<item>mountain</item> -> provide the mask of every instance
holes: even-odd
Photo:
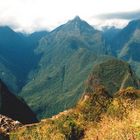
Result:
[[[40,39],[41,38],[47,34],[47,32],[38,32],[27,36],[20,33],[15,32],[10,28],[7,26],[1,26],[0,29],[0,67],[1,71],[0,73],[0,77],[8,86],[14,93],[17,93],[26,82],[27,81],[29,72],[36,67],[36,63],[38,62],[39,58],[39,56],[35,55],[34,50],[35,48],[38,44],[38,42]]]
[[[92,68],[94,63],[99,63],[96,61],[101,61],[108,58],[100,55],[105,55],[107,52],[104,42],[104,40],[101,32],[96,30],[86,22],[78,17],[73,18],[75,19],[69,21],[65,24],[57,28],[41,39],[38,46],[35,51],[38,55],[42,55],[39,64],[38,62],[38,67],[33,75],[32,80],[27,83],[23,88],[20,95],[24,98],[31,108],[37,113],[39,118],[50,116],[53,114],[56,114],[66,108],[73,106],[80,97],[82,93],[83,89],[83,82],[87,77]]]
[[[11,93],[2,81],[0,81],[0,114],[2,114],[8,117],[14,119],[12,120],[16,120],[24,124],[32,123],[37,122],[38,122],[38,121],[35,114],[32,111],[27,105],[23,99]]]
[[[120,31],[118,35],[117,35],[113,41],[112,51],[116,53],[117,56],[118,54],[118,56],[127,60],[131,59],[135,61],[140,61],[139,57],[138,56],[137,52],[139,52],[139,44],[140,38],[139,40],[140,30],[140,20],[133,20],[135,21],[131,21],[125,28]]]
[[[0,77],[7,85],[12,91],[17,91],[18,89],[17,80],[16,76],[15,76],[10,68],[12,67],[9,68],[9,66],[11,66],[11,64],[9,64],[9,62],[2,57],[0,55]]]
[[[46,36],[49,32],[47,31],[37,31],[35,32],[34,32],[28,35],[27,38],[29,38],[29,42],[31,39],[31,43],[33,40],[35,43],[39,43],[36,41],[39,41],[41,38]],[[35,46],[36,46],[36,45],[35,44]]]
[[[138,79],[135,74],[131,73],[130,67],[127,63],[120,61],[116,60],[115,61],[113,57],[109,56],[110,52],[108,45],[106,43],[105,35],[101,32],[96,30],[91,26],[87,23],[78,17],[73,18],[75,19],[69,21],[65,24],[57,28],[40,40],[39,45],[35,50],[37,54],[42,55],[37,69],[32,78],[23,88],[20,95],[24,98],[31,108],[35,111],[39,118],[49,117],[63,110],[74,106],[77,101],[81,96],[84,89],[83,86],[84,82],[87,78],[93,67],[94,67],[94,71],[99,77],[108,89],[111,94],[120,89],[126,86],[130,86],[139,87],[138,83]],[[114,31],[117,29],[112,29],[115,35],[113,37],[122,31]],[[35,105],[39,103],[39,107]],[[108,62],[105,61],[112,59]],[[112,77],[109,77],[111,73]],[[102,65],[101,62],[104,62]],[[101,71],[105,71],[104,73]]]
[[[90,72],[91,73],[88,80],[85,82],[84,82],[87,76],[87,74],[85,77],[84,73],[87,71],[83,71],[79,76],[83,78],[81,82],[83,88],[84,86],[84,84],[88,85],[86,88],[86,91],[91,90],[93,90],[89,85],[91,84],[92,87],[94,83],[90,81],[96,80],[94,81],[104,86],[107,90],[110,95],[113,96],[113,93],[124,88],[131,87],[140,88],[139,80],[136,75],[131,68],[129,64],[123,61],[115,59],[115,58],[105,56],[101,56],[98,58],[97,56],[95,61],[93,58],[91,65],[91,68],[88,72],[88,76]],[[70,88],[68,93],[62,94],[62,92],[59,93],[58,89],[60,88],[58,86],[57,88],[56,97],[55,94],[54,96],[55,92],[50,94],[46,92],[45,93],[44,95],[42,94],[37,96],[35,101],[40,105],[40,109],[42,104],[44,111],[45,109],[45,105],[46,103],[46,114],[47,116],[50,110],[53,111],[55,110],[59,112],[65,109],[66,108],[58,108],[62,106],[61,105],[65,106],[64,105],[69,102],[71,104],[70,105],[66,107],[69,108],[70,106],[74,106],[75,103],[71,101],[74,97],[75,99],[78,93],[79,94],[79,97],[74,101],[76,102],[81,98],[83,90],[85,89],[82,89],[79,93],[76,91],[75,92],[71,98],[69,96],[71,95],[72,91]],[[37,89],[36,90],[34,86],[34,91],[31,95],[26,95],[32,92],[25,92],[22,94],[26,96],[25,99],[27,99],[27,102],[32,103],[35,96],[33,94]],[[38,110],[38,107],[34,105],[35,106],[30,106],[36,111],[36,107]],[[46,84],[47,87],[51,86],[49,84],[50,81],[52,82],[54,82],[50,80]],[[36,112],[36,113],[40,115],[41,112]],[[57,102],[53,102],[54,98]],[[46,100],[48,99],[44,97],[49,97],[47,98],[51,100]],[[64,95],[66,94],[70,95],[68,96]],[[40,98],[43,96],[44,99]],[[53,84],[53,87],[56,87],[56,85],[54,86]],[[74,78],[71,79],[75,80]],[[29,96],[30,96],[32,97],[29,98]],[[29,101],[28,102],[28,97],[29,99]],[[41,90],[41,89],[42,88],[38,89]],[[44,113],[43,116],[45,113],[45,112],[42,113]],[[60,78],[59,76],[58,79]],[[70,81],[73,82],[75,81]],[[32,86],[31,89],[33,88]],[[60,101],[58,100],[61,99]]]
[[[118,36],[118,33],[122,30],[120,29],[119,29],[113,26],[105,26],[102,28],[102,32],[105,39],[107,43],[110,43],[114,38],[114,36],[115,38],[117,34]]]
[[[66,24],[62,25],[54,30],[47,36],[42,40],[38,49],[39,52],[47,51],[47,48],[45,48],[43,43],[46,43],[47,40],[47,45],[52,46],[53,44],[53,48],[57,46],[61,47],[61,49],[63,48],[62,45],[65,46],[67,45],[70,48],[74,50],[76,50],[81,47],[82,48],[87,48],[93,51],[97,50],[96,51],[96,54],[104,54],[106,50],[104,46],[104,39],[102,36],[101,32],[100,32],[96,30],[90,25],[86,22],[81,19],[79,18],[81,17],[75,17],[74,19],[67,22]],[[63,39],[63,41],[60,45],[60,40],[61,42]],[[55,46],[54,44],[55,42]],[[43,49],[45,50],[42,50]]]
[[[14,32],[13,30],[6,26],[4,27],[0,27],[0,78],[6,83],[8,87],[13,93],[17,93],[24,98],[31,108],[37,113],[39,118],[48,116],[52,116],[52,114],[56,114],[60,111],[73,106],[81,96],[81,95],[84,90],[83,86],[84,82],[87,78],[93,67],[95,68],[95,73],[100,74],[100,69],[104,69],[97,65],[107,60],[111,59],[115,59],[109,55],[113,55],[120,59],[125,60],[131,64],[133,69],[136,70],[136,74],[140,76],[140,66],[138,50],[139,46],[138,44],[139,40],[139,20],[131,21],[124,29],[120,30],[113,27],[109,28],[106,26],[102,32],[95,29],[85,21],[81,19],[78,16],[64,24],[50,32],[42,31],[33,33],[29,35],[25,35],[21,33]],[[127,66],[122,67],[121,63],[122,69],[111,65],[113,64],[118,65],[119,64],[113,61],[110,66],[113,72],[115,67],[121,73],[125,75],[124,80],[128,78],[136,77],[135,74],[125,74],[125,71],[129,71]],[[123,81],[120,77],[120,81],[116,81],[116,86],[109,86],[113,89],[108,89],[111,93],[119,89]],[[107,82],[112,79],[105,73],[106,75]],[[133,43],[137,41],[137,45]],[[118,76],[114,75],[115,79]],[[137,85],[131,84],[135,87]],[[104,79],[100,79],[104,81]],[[38,104],[40,105],[38,108]]]
[[[116,35],[112,41],[111,50],[112,48],[112,53],[119,58],[123,59],[124,60],[129,62],[133,67],[135,69],[138,76],[140,75],[140,59],[139,55],[140,49],[140,38],[139,40],[140,32],[140,20],[134,20],[130,22],[129,23],[129,24]]]
[[[85,21],[81,19],[78,16],[50,32],[43,31],[34,33],[30,35],[15,32],[8,27],[0,27],[0,77],[3,81],[0,81],[0,113],[8,117],[6,117],[0,116],[0,139],[4,138],[2,128],[8,135],[6,139],[14,140],[19,139],[25,140],[28,139],[39,139],[44,140],[49,139],[64,140],[75,140],[104,139],[108,140],[113,139],[139,139],[140,133],[140,108],[139,110],[140,102],[140,82],[139,78],[140,74],[140,66],[139,51],[140,41],[139,37],[140,33],[140,20],[131,21],[124,29],[120,30],[113,27],[109,28],[105,27],[103,31],[99,31],[95,29]],[[19,121],[25,125],[17,128],[12,124]],[[50,117],[50,118],[41,120],[39,124],[35,114],[36,113],[39,119]],[[12,129],[7,128],[7,124],[6,119],[12,127]],[[18,93],[18,97],[8,90]],[[8,84],[7,88],[4,83]],[[9,119],[9,117],[14,120]]]

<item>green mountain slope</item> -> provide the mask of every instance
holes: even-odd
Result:
[[[30,107],[37,113],[39,117],[43,117],[50,116],[59,112],[69,107],[73,106],[80,97],[82,93],[83,89],[83,82],[87,77],[94,64],[105,59],[107,57],[100,57],[98,56],[106,54],[106,50],[102,34],[87,23],[78,17],[73,18],[75,19],[69,21],[65,24],[57,28],[48,34],[46,37],[42,38],[37,49],[36,48],[36,52],[42,55],[39,63],[38,68],[32,80],[22,89],[21,96],[25,98]]]
[[[18,90],[17,79],[16,77],[10,68],[11,64],[4,58],[0,55],[0,77],[2,80],[3,81],[4,81],[11,90],[12,91],[17,91]]]
[[[6,26],[2,27],[0,27],[0,68],[1,70],[0,77],[8,86],[14,93],[17,93],[26,82],[27,81],[29,72],[36,67],[36,63],[37,63],[40,57],[36,55],[35,56],[34,50],[37,45],[38,45],[38,41],[39,39],[47,34],[47,32],[40,32],[32,34],[27,36],[20,33],[14,32],[13,30]]]
[[[130,86],[137,88],[140,88],[139,80],[136,75],[132,70],[129,64],[123,61],[115,59],[112,58],[112,59],[106,61],[100,64],[95,65],[93,68],[93,70],[90,77],[91,80],[97,79],[98,84],[100,84],[104,86],[111,95],[117,91]]]

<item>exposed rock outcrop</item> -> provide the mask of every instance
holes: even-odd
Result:
[[[19,127],[23,125],[18,121],[16,121],[12,120],[12,119],[0,114],[0,134],[2,134],[6,135],[11,131],[17,129]]]

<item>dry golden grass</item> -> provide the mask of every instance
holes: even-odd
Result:
[[[113,118],[106,115],[102,117],[102,118],[101,122],[95,125],[96,124],[88,124],[87,129],[85,132],[85,138],[84,136],[83,140],[140,140],[140,111],[139,109],[136,109],[129,111],[127,117],[123,118],[122,120],[117,118]]]

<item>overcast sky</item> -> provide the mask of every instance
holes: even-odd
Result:
[[[107,25],[124,26],[128,21],[132,19],[139,18],[140,12],[140,0],[0,0],[0,25],[8,25],[14,29],[20,31],[32,32],[35,31],[45,29],[51,30],[60,25],[64,23],[68,20],[73,18],[78,15],[83,19],[90,23],[92,25],[97,25],[95,26],[103,25]]]

